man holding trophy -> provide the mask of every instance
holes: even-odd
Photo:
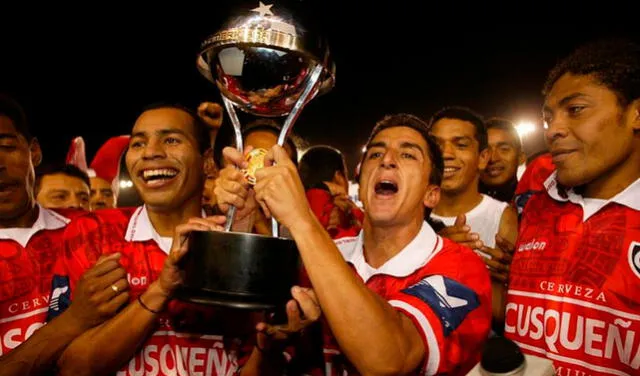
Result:
[[[324,365],[320,369],[331,374],[465,374],[479,359],[480,347],[488,335],[491,319],[491,293],[489,277],[484,265],[470,250],[437,235],[423,219],[438,202],[444,161],[437,145],[428,134],[427,125],[415,116],[400,114],[383,119],[373,130],[363,159],[359,183],[365,214],[362,232],[357,237],[332,240],[311,211],[295,166],[282,147],[290,128],[304,105],[317,93],[333,85],[333,71],[321,38],[310,44],[310,34],[291,34],[299,29],[291,19],[280,16],[278,5],[260,3],[250,18],[233,18],[228,26],[207,41],[199,60],[200,71],[219,87],[237,135],[236,147],[224,149],[227,166],[221,173],[216,193],[219,208],[228,210],[227,230],[234,229],[259,205],[266,214],[274,219],[273,238],[229,232],[209,237],[208,242],[200,233],[194,239],[198,246],[185,256],[198,262],[187,263],[187,283],[191,297],[237,305],[261,305],[270,294],[275,302],[278,292],[292,285],[290,255],[293,250],[299,254],[313,289],[304,292],[323,312],[325,319]],[[288,115],[277,145],[267,151],[243,151],[240,126],[234,107],[259,116]],[[242,279],[228,273],[228,268],[217,268],[213,275],[228,274],[243,283],[224,283],[217,278],[197,278],[197,266],[217,263],[251,269],[251,278]],[[257,373],[279,372],[268,366],[268,353],[258,348],[251,357],[263,362]],[[281,224],[288,230],[296,244],[278,237]],[[298,286],[291,289],[295,297],[303,292]],[[212,257],[219,254],[232,255],[241,260],[228,261],[233,256]],[[199,298],[197,288],[208,293]],[[235,249],[223,249],[234,243]]]

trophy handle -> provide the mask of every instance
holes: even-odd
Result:
[[[241,129],[241,125],[234,107],[231,101],[224,96],[222,96],[223,102],[231,120],[234,130],[235,135],[236,147],[243,154],[243,141]],[[227,214],[227,218],[225,224],[225,231],[228,232],[231,230],[233,219],[235,215],[236,207],[231,205]]]
[[[284,146],[285,141],[293,125],[299,116],[301,110],[316,87],[319,81],[320,76],[324,69],[324,67],[320,64],[316,64],[312,72],[304,90],[287,117],[283,125],[277,142],[280,147]],[[272,237],[279,237],[279,224],[272,216]]]

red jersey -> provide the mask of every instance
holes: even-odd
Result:
[[[72,293],[82,273],[92,266],[102,254],[121,253],[120,264],[126,270],[130,288],[130,302],[136,300],[159,275],[171,246],[171,238],[161,238],[151,224],[145,207],[103,210],[85,215],[73,221],[65,232],[65,254],[57,266],[54,282],[61,286],[68,286]],[[236,312],[230,313],[174,300],[169,305],[167,311],[159,316],[157,329],[144,343],[140,350],[121,370],[117,375],[170,375],[181,374],[232,375],[238,370],[238,358],[244,358],[246,347],[236,346],[232,349],[226,349],[222,337],[225,321],[230,319],[231,314],[237,317],[240,313]],[[246,332],[256,335],[252,327]]]
[[[362,233],[357,237],[342,238],[335,241],[345,259],[356,273],[370,289],[385,299],[391,306],[411,319],[421,336],[424,344],[425,354],[423,366],[415,374],[433,375],[437,374],[464,375],[479,361],[481,348],[490,330],[491,318],[491,288],[489,275],[484,263],[472,250],[438,236],[425,221],[418,235],[398,254],[376,270],[368,265],[364,258]],[[355,369],[342,354],[333,336],[327,331],[324,344],[325,374],[330,375],[357,374]]]
[[[327,229],[329,225],[331,213],[337,207],[334,203],[334,198],[329,191],[321,188],[311,188],[306,191],[306,196],[311,209],[324,228]],[[353,222],[362,222],[364,218],[363,212],[357,208],[352,208],[348,214],[340,209],[340,225],[336,228],[327,230],[333,238],[348,236],[355,236],[360,230],[360,226]]]
[[[70,220],[66,217],[51,210],[40,207],[38,217],[32,228],[16,228],[0,229],[0,356],[4,355],[28,339],[34,332],[45,324],[50,294],[56,299],[63,291],[59,290],[51,291],[51,284],[54,262],[62,253],[62,236],[64,228]]]
[[[546,357],[554,361],[558,376],[640,375],[640,179],[610,200],[585,199],[571,191],[564,191],[558,188],[554,172],[545,182],[545,191],[534,194],[530,199],[523,214],[514,258],[512,263],[506,309],[505,335],[515,341],[525,353]]]

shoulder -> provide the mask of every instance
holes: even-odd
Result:
[[[446,238],[442,238],[443,244],[440,250],[423,268],[427,269],[429,274],[436,274],[443,275],[473,287],[479,287],[478,290],[490,290],[490,281],[486,266],[479,256],[474,251],[467,247],[452,241]]]

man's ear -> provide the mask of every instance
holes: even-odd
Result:
[[[42,151],[38,140],[34,137],[29,143],[29,147],[32,163],[34,167],[34,168],[40,165],[42,161]]]
[[[479,156],[478,163],[478,167],[479,171],[481,171],[485,170],[488,164],[490,157],[490,153],[489,148],[485,148],[485,149],[481,151]]]
[[[425,194],[423,201],[424,206],[431,209],[435,208],[439,202],[441,192],[440,187],[434,184],[429,184],[429,185]]]

